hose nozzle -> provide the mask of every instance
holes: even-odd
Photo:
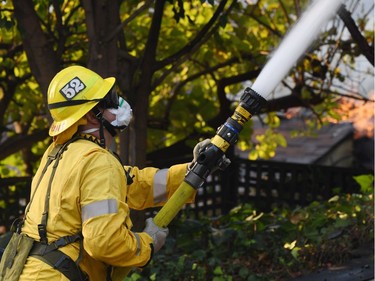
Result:
[[[185,177],[185,181],[195,188],[202,186],[209,174],[230,146],[235,144],[238,140],[239,134],[243,128],[243,125],[254,115],[260,112],[261,108],[268,102],[259,94],[250,88],[246,88],[240,100],[240,104],[236,108],[232,116],[227,119],[225,123],[218,128],[215,136],[211,140],[211,145],[199,155],[197,164],[190,170]]]
[[[244,107],[247,111],[254,115],[258,114],[263,106],[267,103],[266,99],[264,98],[254,90],[250,88],[246,88],[243,94],[240,99],[240,106]]]

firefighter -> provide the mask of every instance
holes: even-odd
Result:
[[[136,267],[141,268],[147,265],[152,257],[163,245],[168,234],[168,229],[156,226],[151,218],[146,220],[144,232],[134,232],[129,214],[131,208],[139,210],[163,205],[183,181],[187,169],[188,163],[171,166],[169,169],[143,168],[123,166],[116,155],[107,148],[118,131],[127,127],[132,117],[132,111],[128,103],[116,94],[115,87],[115,78],[103,78],[89,69],[79,66],[71,66],[60,71],[52,80],[48,89],[48,106],[53,119],[49,132],[54,141],[45,152],[32,183],[30,202],[26,209],[21,233],[33,238],[35,242],[24,265],[20,280],[106,280],[114,267]],[[194,150],[208,144],[207,140],[198,144]],[[194,200],[193,195],[190,202]]]

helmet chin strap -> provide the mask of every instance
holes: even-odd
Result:
[[[112,125],[103,117],[103,113],[96,107],[95,108],[94,106],[93,111],[96,117],[100,122],[99,132],[100,140],[100,145],[104,148],[106,147],[105,143],[104,130],[104,126],[113,138],[114,137],[115,137],[117,133],[113,125]]]
[[[114,126],[109,123],[105,118],[102,118],[103,122],[102,120],[104,126],[107,130],[112,136],[113,137],[114,137],[118,134],[117,133]]]

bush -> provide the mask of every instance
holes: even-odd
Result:
[[[207,218],[196,220],[182,218],[170,225],[170,234],[164,247],[143,271],[133,273],[124,280],[198,280],[228,281],[243,280],[251,281],[262,280],[288,280],[315,269],[343,263],[350,259],[352,250],[363,244],[373,241],[374,235],[373,223],[374,215],[372,188],[363,189],[364,194],[345,194],[335,196],[326,202],[314,202],[306,207],[294,209],[276,209],[269,213],[259,213],[249,204],[239,206],[226,215],[218,218]]]

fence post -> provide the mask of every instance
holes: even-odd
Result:
[[[239,165],[235,157],[233,157],[234,153],[234,149],[230,148],[227,152],[227,156],[232,160],[231,164],[226,168],[224,172],[222,172],[221,185],[222,191],[221,189],[222,194],[221,211],[222,214],[227,214],[231,209],[237,205],[238,201],[238,179]]]

